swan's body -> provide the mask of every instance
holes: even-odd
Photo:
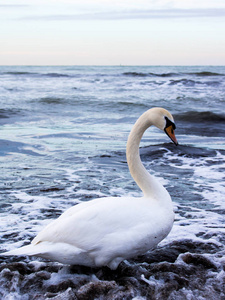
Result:
[[[127,158],[128,164],[131,174],[138,185],[144,193],[144,197],[139,198],[127,197],[110,197],[100,198],[73,206],[64,213],[57,219],[52,222],[35,237],[31,244],[2,254],[3,255],[33,255],[67,264],[83,265],[93,267],[109,266],[112,269],[116,269],[120,262],[126,259],[145,253],[154,247],[163,239],[167,236],[173,226],[174,214],[170,196],[164,187],[152,176],[147,171],[142,164],[139,155],[139,143],[144,132],[149,126],[154,125],[166,132],[177,145],[177,142],[173,132],[174,127],[173,118],[169,112],[161,108],[153,108],[144,113],[136,122],[129,136],[127,144]]]

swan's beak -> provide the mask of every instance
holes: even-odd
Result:
[[[177,147],[178,144],[177,139],[176,139],[174,131],[173,125],[171,125],[167,127],[163,130],[166,132],[166,133],[174,143]]]

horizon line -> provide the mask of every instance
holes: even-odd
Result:
[[[55,67],[69,66],[88,67],[140,67],[161,67],[165,66],[182,67],[186,67],[190,66],[195,67],[193,66],[199,67],[203,66],[210,67],[225,67],[225,64],[0,64],[0,67],[10,67],[14,66],[23,67]]]

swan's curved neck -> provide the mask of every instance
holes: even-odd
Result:
[[[162,194],[168,194],[166,190],[158,180],[154,176],[150,175],[143,165],[140,158],[139,149],[139,145],[142,137],[146,129],[152,125],[153,125],[151,118],[147,117],[147,111],[137,120],[130,133],[128,138],[127,145],[126,153],[127,157],[127,161],[131,175],[139,187],[143,192],[145,197],[161,198]]]

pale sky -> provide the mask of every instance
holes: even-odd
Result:
[[[6,0],[0,1],[0,65],[144,65],[225,65],[225,0]]]

